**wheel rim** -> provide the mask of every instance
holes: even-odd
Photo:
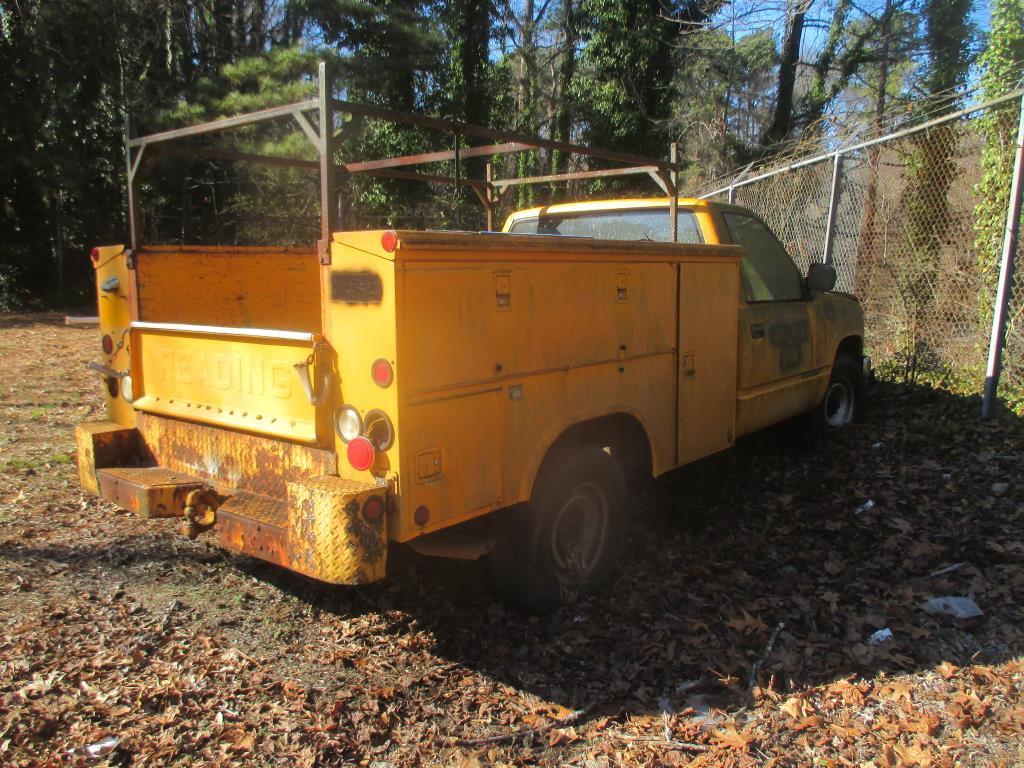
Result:
[[[556,569],[563,573],[586,575],[594,569],[604,548],[608,522],[608,505],[604,495],[596,484],[588,482],[575,485],[556,514],[551,541],[552,555]]]
[[[837,379],[830,384],[824,403],[826,424],[833,429],[844,426],[852,420],[854,402],[853,389],[849,380],[844,377]]]

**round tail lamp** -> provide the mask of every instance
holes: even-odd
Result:
[[[123,399],[129,403],[133,403],[135,398],[132,377],[129,375],[124,375],[120,381],[120,392]]]
[[[376,451],[370,440],[363,436],[359,436],[349,441],[347,448],[347,457],[351,466],[358,471],[364,471],[369,469],[374,465]]]
[[[388,451],[394,444],[395,434],[394,426],[384,411],[377,409],[372,409],[366,413],[365,422],[365,434],[379,451]]]
[[[383,388],[389,387],[393,381],[394,376],[393,369],[389,361],[383,358],[379,358],[371,365],[371,377],[375,384]]]
[[[100,251],[98,247],[93,247],[90,252],[90,258],[94,265],[98,263],[100,256]]]
[[[378,521],[382,518],[384,511],[384,504],[382,496],[374,495],[369,497],[363,505],[362,512],[365,519],[369,522],[374,523]]]
[[[335,425],[337,433],[345,443],[350,443],[363,432],[363,422],[358,410],[351,406],[347,405],[339,408],[335,415]]]
[[[108,333],[102,337],[102,348],[105,354],[110,355],[113,351],[113,347],[114,347],[112,338]]]
[[[381,245],[384,250],[388,252],[394,252],[397,246],[398,240],[398,234],[393,230],[387,230],[382,233],[381,238]]]

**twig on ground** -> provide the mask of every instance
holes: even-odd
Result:
[[[968,564],[965,560],[940,569],[928,574],[928,578],[933,578],[951,573],[961,569]]]
[[[709,745],[650,736],[634,735],[623,733],[619,731],[609,731],[606,735],[612,738],[628,741],[633,741],[670,746],[691,751],[703,752],[712,751],[716,747]]]
[[[540,736],[554,729],[574,725],[584,718],[593,709],[593,705],[574,711],[565,717],[539,726],[519,729],[507,733],[471,739],[454,739],[454,745],[462,747],[476,747],[490,745],[507,741],[512,741],[522,737],[533,737]],[[452,743],[451,736],[447,740]]]
[[[776,626],[769,638],[765,651],[761,658],[752,666],[748,682],[747,691],[748,697],[751,696],[757,681],[757,676],[762,666],[766,663],[772,652],[776,641],[779,635],[785,626],[785,622],[779,622]]]

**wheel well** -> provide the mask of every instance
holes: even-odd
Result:
[[[631,491],[642,480],[652,475],[652,451],[646,431],[641,423],[634,415],[620,412],[603,416],[577,423],[567,428],[550,446],[541,463],[534,482],[535,487],[539,478],[580,445],[591,445],[606,449],[622,468]]]
[[[859,362],[863,353],[863,340],[858,336],[848,336],[841,341],[838,346],[836,352],[836,356],[845,355],[851,357],[854,361]]]

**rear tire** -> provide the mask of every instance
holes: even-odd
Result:
[[[628,525],[628,510],[625,478],[619,464],[606,452],[594,446],[582,446],[541,473],[529,504],[507,510],[499,526],[498,543],[489,558],[490,571],[496,587],[505,598],[535,613],[548,613],[601,589],[611,581]]]

